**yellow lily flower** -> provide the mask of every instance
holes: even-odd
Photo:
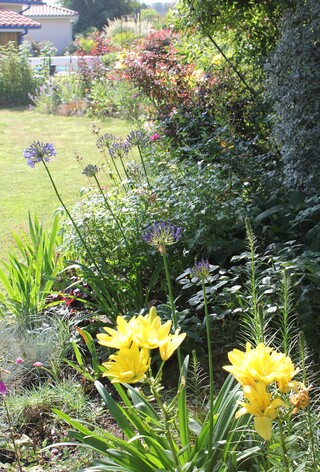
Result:
[[[111,378],[111,383],[135,383],[144,380],[144,376],[150,365],[150,359],[149,350],[146,348],[140,348],[133,342],[130,347],[130,348],[122,346],[117,353],[110,356],[108,362],[102,363],[102,365],[107,370],[103,374],[103,376],[107,376]]]
[[[157,313],[156,309],[152,307],[149,313],[145,316],[138,316],[135,327],[134,340],[139,346],[144,347],[151,349],[155,349],[161,346],[169,336],[170,331],[172,322],[168,321],[161,326],[161,320]]]
[[[160,345],[159,349],[161,358],[163,361],[167,361],[172,355],[177,348],[178,348],[185,338],[186,334],[187,333],[183,333],[179,334],[179,330],[176,330],[175,334],[173,335],[169,335],[164,342]]]
[[[272,435],[272,422],[278,415],[277,409],[286,404],[279,398],[272,400],[272,395],[266,391],[266,385],[262,382],[257,382],[254,387],[247,385],[243,387],[244,398],[248,402],[238,402],[242,407],[236,414],[236,418],[248,413],[254,416],[254,424],[257,432],[264,440],[270,440]]]
[[[223,365],[223,369],[231,373],[241,385],[250,385],[254,386],[255,382],[248,370],[248,360],[251,353],[251,347],[250,343],[246,343],[246,352],[241,351],[238,349],[234,349],[228,353],[228,358],[232,365],[224,366]]]
[[[261,342],[255,349],[251,349],[250,344],[247,344],[245,353],[236,349],[227,354],[232,365],[222,367],[234,375],[238,382],[244,385],[250,385],[254,387],[255,382],[263,382],[266,386],[276,381],[282,393],[286,390],[295,374],[300,370],[295,369],[291,359],[282,353],[279,353],[270,347],[266,346]]]
[[[101,345],[118,349],[125,347],[129,348],[132,342],[135,323],[136,323],[136,318],[134,317],[127,322],[122,316],[118,316],[116,322],[117,320],[117,330],[107,327],[102,328],[109,334],[99,333],[97,335],[98,341]]]

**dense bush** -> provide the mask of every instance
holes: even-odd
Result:
[[[220,64],[221,59],[209,60],[213,52],[207,43],[204,47],[207,59],[202,62],[202,66],[197,68],[194,64],[196,55],[188,51],[188,41],[169,29],[149,34],[137,50],[128,54],[125,60],[127,77],[145,94],[149,97],[156,110],[156,116],[162,131],[170,139],[171,153],[180,158],[211,161],[215,161],[232,169],[240,179],[258,182],[257,176],[253,176],[254,171],[265,173],[263,178],[270,178],[270,167],[274,170],[276,161],[267,139],[267,126],[261,119],[262,107],[261,98],[253,96],[236,75],[229,64]]]
[[[18,50],[13,42],[12,42],[5,46],[0,46],[0,106],[2,107],[26,105],[30,102],[29,94],[33,94],[37,85],[37,81],[34,73],[27,59],[28,53],[27,48],[21,47]]]
[[[302,1],[296,0],[286,12],[282,27],[282,36],[273,55],[269,68],[269,90],[274,106],[274,124],[273,135],[280,149],[284,170],[284,183],[289,188],[302,190],[310,195],[318,194],[320,181],[319,166],[320,112],[319,108],[320,94],[319,84],[320,76],[319,42],[320,30],[319,18],[320,12],[320,3],[315,0]]]

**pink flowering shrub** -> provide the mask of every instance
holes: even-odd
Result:
[[[126,71],[127,77],[149,97],[152,101],[159,113],[169,112],[181,104],[186,106],[192,102],[192,86],[190,86],[194,70],[194,66],[190,64],[184,63],[174,44],[179,40],[179,35],[169,30],[161,30],[150,34],[142,43],[142,50],[140,44],[138,50],[129,53],[126,58],[125,63],[127,67]]]

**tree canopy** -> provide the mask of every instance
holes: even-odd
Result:
[[[79,14],[79,19],[75,26],[74,31],[76,33],[83,32],[89,28],[94,27],[100,30],[107,24],[108,19],[118,18],[122,16],[134,13],[139,7],[139,2],[132,0],[116,0],[118,1],[110,0],[60,0],[60,4],[64,7],[77,11]]]

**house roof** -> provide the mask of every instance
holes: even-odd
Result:
[[[70,17],[77,16],[79,12],[62,7],[51,5],[45,5],[47,4],[40,5],[32,4],[30,8],[24,12],[24,15],[34,17]]]
[[[0,6],[0,29],[27,28],[41,28],[41,24],[16,12],[2,8]]]
[[[34,3],[38,4],[42,4],[43,3],[42,0],[0,0],[0,4],[16,4],[20,5],[27,4],[32,4]]]

